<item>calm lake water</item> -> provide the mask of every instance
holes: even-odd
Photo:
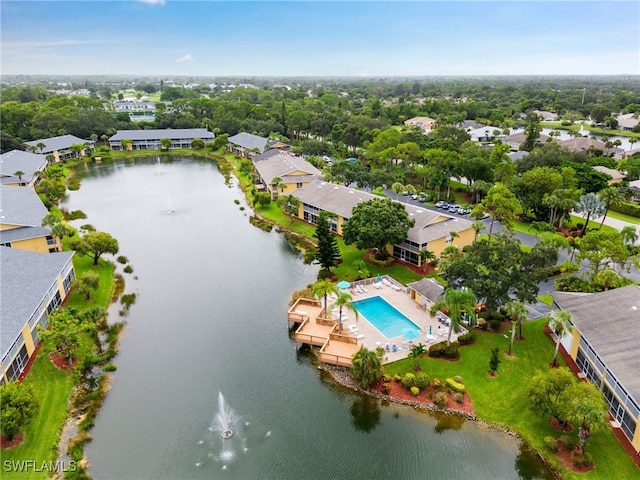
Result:
[[[514,438],[479,428],[476,424],[454,417],[434,416],[406,407],[385,403],[338,387],[303,354],[296,351],[287,329],[286,310],[292,292],[314,281],[318,267],[306,265],[279,233],[265,233],[249,224],[250,209],[241,210],[243,194],[236,186],[227,186],[215,165],[191,158],[154,156],[81,167],[83,178],[80,190],[71,192],[63,208],[84,211],[88,218],[79,222],[113,234],[120,242],[120,254],[127,256],[135,272],[126,275],[126,292],[135,292],[138,296],[127,317],[111,389],[98,416],[87,451],[95,479],[553,479],[546,467]],[[234,436],[223,441],[220,434],[228,427]],[[115,310],[111,320],[119,320]]]

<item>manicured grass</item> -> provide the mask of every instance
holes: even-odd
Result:
[[[73,258],[74,269],[77,277],[81,276],[85,272],[90,271],[98,274],[100,279],[98,289],[91,292],[91,300],[88,301],[73,290],[66,301],[65,306],[75,308],[78,310],[83,310],[92,306],[99,306],[106,308],[109,304],[111,294],[114,284],[113,277],[115,270],[115,265],[102,258],[99,261],[99,265],[94,266],[92,258],[82,255],[76,254]]]
[[[610,430],[594,433],[587,446],[587,451],[592,454],[596,467],[587,474],[574,474],[563,467],[560,461],[546,450],[543,440],[545,436],[559,437],[560,433],[549,426],[547,417],[538,415],[530,409],[526,392],[530,378],[539,370],[547,370],[553,357],[555,343],[543,333],[545,318],[523,324],[524,342],[515,342],[514,347],[515,358],[502,357],[495,379],[488,376],[490,352],[496,345],[503,353],[508,350],[508,339],[502,334],[485,332],[473,329],[477,339],[474,344],[460,348],[460,361],[454,362],[438,359],[424,358],[420,360],[421,369],[432,378],[438,378],[442,382],[459,374],[468,391],[478,418],[492,423],[504,425],[518,433],[522,438],[545,456],[554,468],[561,471],[566,478],[610,479],[614,471],[616,478],[638,478],[639,471]],[[403,375],[414,370],[412,360],[405,359],[385,366],[387,373]],[[577,440],[577,428],[569,435]]]
[[[55,368],[47,355],[39,355],[24,383],[33,385],[40,403],[37,415],[24,431],[24,443],[12,449],[2,451],[3,466],[5,462],[34,461],[40,466],[44,461],[55,461],[57,456],[57,446],[62,424],[67,416],[67,403],[73,389],[74,377],[73,372],[64,372]],[[33,470],[17,472],[9,472],[3,467],[2,478],[25,480],[50,478],[49,472],[45,471],[38,472]]]
[[[551,306],[553,305],[553,300],[550,294],[542,294],[538,296],[538,300],[543,303],[548,305]]]
[[[609,210],[608,215],[607,213],[607,218],[611,217],[612,218],[623,221],[633,224],[640,224],[640,218]]]

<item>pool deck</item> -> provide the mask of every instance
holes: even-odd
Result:
[[[373,297],[380,296],[419,327],[420,333],[417,339],[408,339],[401,336],[387,338],[362,315],[356,320],[355,313],[343,307],[342,336],[338,332],[339,328],[338,320],[334,318],[326,319],[320,316],[323,312],[323,305],[313,300],[301,299],[288,311],[288,322],[301,323],[295,334],[296,343],[304,343],[321,347],[319,357],[321,362],[347,366],[351,366],[351,357],[363,345],[370,350],[374,350],[378,347],[389,348],[382,359],[383,365],[407,357],[412,344],[422,343],[426,347],[447,339],[447,329],[433,316],[406,293],[405,289],[382,284],[377,289],[375,282],[363,287],[366,291],[359,293],[350,292],[353,302]],[[329,303],[330,317],[335,316],[331,312],[332,299]],[[459,334],[452,333],[452,342]],[[428,338],[430,326],[432,338]],[[393,351],[394,344],[397,350]]]

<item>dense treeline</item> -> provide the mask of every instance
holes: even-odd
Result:
[[[219,133],[235,134],[243,130],[264,136],[279,135],[294,141],[304,139],[329,140],[335,145],[355,151],[371,142],[378,131],[416,116],[428,116],[437,120],[439,125],[453,125],[468,119],[500,129],[523,125],[523,113],[533,109],[554,111],[570,120],[585,118],[593,112],[608,119],[615,113],[640,111],[640,91],[634,78],[603,77],[599,79],[581,78],[537,79],[530,78],[442,79],[395,81],[384,80],[288,79],[278,83],[261,79],[241,79],[238,83],[246,82],[260,88],[225,88],[221,85],[197,84],[188,88],[145,82],[135,84],[136,90],[142,94],[161,92],[156,121],[151,123],[132,123],[126,113],[116,114],[106,109],[118,95],[118,86],[87,81],[71,83],[73,87],[87,89],[89,96],[61,97],[41,86],[3,87],[0,116],[2,124],[3,146],[15,139],[18,143],[68,133],[83,138],[113,134],[117,129],[206,127]]]

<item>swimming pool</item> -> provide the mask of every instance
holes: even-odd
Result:
[[[418,338],[419,334],[419,327],[381,297],[376,296],[370,298],[356,301],[352,303],[359,313],[387,338],[391,338],[399,336],[403,336],[410,339]]]

